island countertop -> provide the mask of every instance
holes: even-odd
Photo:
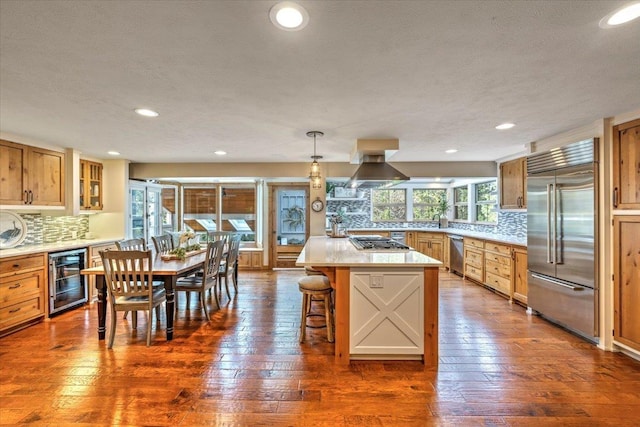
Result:
[[[297,266],[311,266],[320,267],[324,266],[373,267],[438,267],[443,266],[441,262],[414,250],[406,251],[379,251],[357,250],[348,238],[333,238],[322,236],[312,236],[307,241],[296,262]]]

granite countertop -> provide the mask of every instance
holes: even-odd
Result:
[[[347,238],[333,238],[322,236],[312,236],[307,241],[296,262],[297,266],[338,266],[361,267],[438,267],[443,266],[441,262],[416,251],[377,251],[357,250]]]
[[[80,239],[50,243],[31,245],[27,245],[15,248],[5,249],[0,249],[0,259],[13,256],[27,255],[37,253],[47,252],[48,253],[68,250],[115,242],[115,241],[123,239],[121,237],[117,237],[113,238]]]
[[[402,232],[438,232],[448,234],[481,239],[502,243],[526,247],[527,243],[526,237],[522,238],[511,235],[496,234],[492,233],[479,232],[455,228],[372,228],[362,228],[360,229],[351,229],[355,231],[370,231],[374,234],[381,231]]]

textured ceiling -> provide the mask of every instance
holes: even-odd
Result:
[[[323,130],[326,136],[318,141],[318,152],[326,161],[349,162],[349,154],[357,138],[398,138],[401,146],[392,161],[494,160],[523,151],[525,144],[607,117],[640,109],[640,20],[609,31],[598,28],[598,20],[627,1],[301,1],[311,18],[303,32],[284,32],[269,23],[268,12],[274,1],[0,1],[0,131],[23,138],[81,150],[86,155],[105,159],[107,149],[120,151],[123,157],[138,162],[237,162],[308,161],[314,147],[305,134],[308,130]],[[137,106],[157,110],[161,116],[152,120],[132,113]],[[508,120],[518,125],[510,131],[497,131],[493,127]],[[222,159],[212,153],[220,148],[230,153]],[[444,154],[449,147],[460,150],[455,154]]]

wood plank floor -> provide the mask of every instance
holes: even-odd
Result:
[[[241,272],[240,295],[224,301],[221,311],[213,311],[210,323],[205,321],[196,298],[192,298],[190,312],[180,307],[174,341],[166,343],[163,322],[155,329],[152,347],[145,347],[145,318],[140,315],[138,332],[131,331],[130,322],[119,319],[113,350],[97,340],[95,305],[82,308],[0,339],[0,425],[108,425],[329,426],[410,426],[441,425],[542,426],[640,425],[640,363],[621,354],[607,353],[538,318],[526,315],[524,309],[480,287],[441,271],[440,334],[440,363],[437,371],[425,371],[419,362],[354,362],[344,368],[333,364],[333,350],[322,329],[310,330],[305,345],[298,342],[299,309],[302,301],[296,284],[301,272],[281,271],[277,272]]]

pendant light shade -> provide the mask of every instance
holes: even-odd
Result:
[[[312,157],[313,161],[311,165],[309,177],[312,184],[312,188],[317,189],[322,188],[322,181],[320,172],[320,168],[319,164],[317,160],[323,157],[316,154],[316,138],[321,137],[325,134],[320,131],[310,131],[305,134],[309,137],[313,137],[314,148]]]

